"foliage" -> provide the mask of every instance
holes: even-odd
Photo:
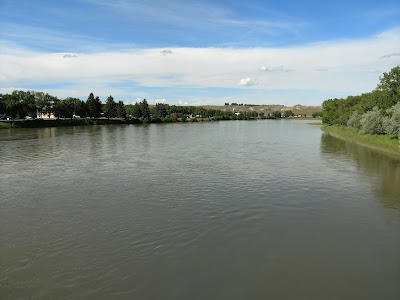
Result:
[[[98,96],[95,98],[93,94],[94,93],[90,93],[86,102],[87,104],[87,108],[88,112],[87,115],[88,117],[99,118],[102,112],[101,102]]]
[[[384,133],[383,124],[383,116],[381,110],[378,109],[378,107],[374,107],[372,111],[367,112],[363,114],[360,120],[360,131],[361,133],[374,134],[380,134]]]
[[[145,99],[139,103],[141,113],[141,117],[147,119],[149,119],[151,116],[151,114],[149,106],[146,99]]]
[[[277,118],[275,119],[281,118],[281,112],[279,111],[273,111],[271,115],[273,118]]]
[[[383,126],[385,133],[390,134],[399,134],[400,132],[400,102],[399,102],[391,108],[386,111],[387,115],[383,118]]]
[[[362,132],[368,133],[379,134],[394,131],[396,126],[396,119],[391,120],[391,107],[400,102],[400,67],[398,66],[393,68],[389,73],[385,73],[380,79],[380,83],[374,91],[357,96],[349,96],[344,99],[330,99],[323,102],[322,107],[323,108],[322,121],[325,125],[346,125],[361,129]]]
[[[283,117],[287,118],[288,117],[293,117],[296,115],[292,112],[294,111],[289,110],[287,111],[285,111]]]
[[[105,116],[109,119],[110,118],[115,118],[117,115],[117,106],[116,102],[115,102],[113,97],[110,95],[107,99],[105,106],[104,112]]]
[[[323,113],[322,115],[322,112],[314,112],[313,114],[312,112],[312,117],[315,118],[322,117]]]
[[[386,93],[388,99],[391,103],[389,107],[396,103],[400,100],[400,66],[395,66],[397,67],[392,68],[390,72],[386,73],[385,72],[381,78],[380,76],[380,84],[378,85],[378,89]]]
[[[127,114],[125,106],[123,102],[124,101],[119,101],[117,104],[116,113],[116,117],[119,118],[125,119],[127,118]]]
[[[355,110],[349,119],[347,123],[347,127],[348,126],[360,129],[361,125],[360,122],[361,116],[359,112]]]

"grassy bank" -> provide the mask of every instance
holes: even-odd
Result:
[[[358,129],[352,127],[333,125],[331,126],[323,126],[322,129],[323,131],[328,133],[333,136],[341,139],[351,141],[367,147],[393,155],[397,158],[400,158],[400,141],[397,135],[378,135],[360,134]]]
[[[8,129],[13,128],[15,127],[13,123],[7,122],[0,122],[0,129]]]

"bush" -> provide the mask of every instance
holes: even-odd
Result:
[[[382,112],[377,108],[379,107],[374,107],[372,111],[369,111],[362,115],[360,122],[361,128],[361,133],[374,134],[380,134],[385,133],[384,129],[383,128],[383,117]]]
[[[390,134],[396,134],[400,132],[400,102],[397,103],[397,104],[386,110],[387,114],[388,115],[383,118],[383,128],[385,133]]]
[[[360,123],[361,115],[356,111],[354,111],[352,115],[350,117],[347,123],[347,127],[348,126],[360,129],[361,125]]]

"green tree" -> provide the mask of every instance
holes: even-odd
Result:
[[[91,118],[95,116],[96,107],[95,100],[93,93],[90,93],[86,102],[88,110],[88,117],[92,117]]]
[[[113,97],[110,95],[107,99],[105,106],[105,110],[104,111],[105,115],[108,119],[111,118],[115,118],[117,115],[117,106],[116,102],[115,102]]]
[[[392,105],[400,101],[400,66],[395,66],[397,67],[392,68],[390,72],[386,73],[385,72],[381,78],[380,76],[380,84],[378,84],[377,88],[385,92],[392,103]]]
[[[22,103],[22,91],[18,91],[16,90],[9,94],[5,96],[4,97],[5,101],[4,101],[6,109],[6,114],[12,118],[23,118],[25,115]]]
[[[158,103],[157,103],[154,108],[154,111],[153,115],[159,118],[165,118],[165,117],[168,113],[168,104]]]
[[[51,113],[52,107],[51,101],[51,97],[48,93],[40,92],[36,92],[34,93],[35,97],[35,101],[37,110],[37,115],[40,117],[44,116],[42,115],[47,115]]]
[[[279,111],[273,111],[272,113],[272,117],[276,119],[282,118],[281,117],[281,112]]]
[[[95,118],[99,118],[101,114],[102,111],[100,98],[97,95],[96,99],[93,94],[94,93],[90,93],[86,103],[87,105],[88,116],[91,117]]]
[[[20,93],[21,103],[22,109],[24,116],[29,116],[35,118],[36,118],[37,113],[37,109],[35,101],[35,97],[34,92],[29,91],[25,92],[23,91],[18,92]]]
[[[84,102],[78,98],[69,97],[63,100],[64,106],[63,110],[65,115],[62,116],[66,118],[72,118],[74,114],[75,115],[83,117],[87,116],[86,115],[84,108]]]
[[[52,112],[55,118],[56,117],[58,119],[66,116],[67,114],[67,103],[66,103],[63,101],[54,97],[52,100]]]
[[[150,111],[149,106],[146,99],[143,100],[143,101],[139,103],[140,107],[140,110],[143,118],[148,119],[152,116],[151,115]]]
[[[289,110],[284,112],[284,116],[285,118],[289,117],[293,117],[294,115],[293,111]]]
[[[133,107],[132,110],[132,117],[138,119],[140,119],[142,116],[141,108],[139,104],[136,102]]]
[[[313,118],[322,117],[322,112],[313,112],[312,115]]]
[[[124,101],[120,101],[117,103],[116,114],[117,118],[121,118],[126,119],[127,115],[124,103],[122,102]]]

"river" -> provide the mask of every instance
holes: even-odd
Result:
[[[400,161],[357,145],[334,138],[302,120],[262,120],[256,121],[230,121],[178,124],[124,125],[0,130],[0,299],[308,299],[400,299]]]

